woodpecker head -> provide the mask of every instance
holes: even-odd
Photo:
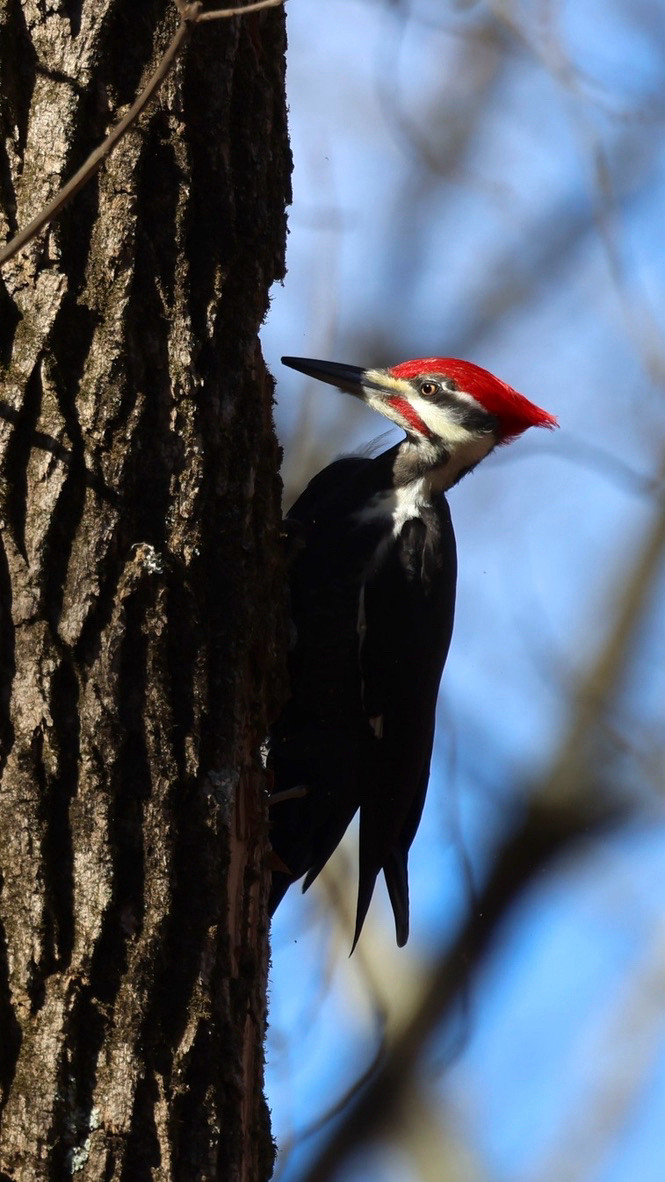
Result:
[[[292,368],[351,393],[404,429],[410,442],[430,467],[445,465],[448,470],[441,487],[448,487],[473,467],[497,445],[509,442],[531,426],[556,427],[557,420],[486,370],[472,363],[452,358],[430,358],[408,361],[386,369],[364,369],[336,363],[283,356],[282,362]]]

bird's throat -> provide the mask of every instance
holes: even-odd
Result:
[[[496,443],[494,436],[488,433],[476,434],[461,432],[451,439],[421,440],[405,440],[395,458],[393,474],[396,487],[405,488],[416,481],[421,485],[424,495],[429,497],[445,491],[454,485],[492,451]]]

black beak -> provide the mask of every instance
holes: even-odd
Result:
[[[332,362],[292,357],[281,357],[283,364],[306,375],[335,386],[346,392],[362,398],[366,371],[361,368]]]

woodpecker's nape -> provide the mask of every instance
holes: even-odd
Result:
[[[383,870],[394,914],[398,945],[406,943],[409,927],[407,858],[422,812],[429,775],[438,688],[452,635],[456,577],[455,539],[445,493],[495,448],[534,426],[556,427],[556,419],[479,366],[452,358],[427,358],[384,369],[366,369],[330,362],[284,357],[284,364],[351,393],[405,430],[405,439],[375,458],[352,456],[333,462],[313,479],[287,515],[300,543],[290,568],[290,605],[295,638],[290,656],[291,697],[271,732],[269,763],[273,773],[271,839],[277,857],[287,870],[274,870],[271,905],[273,911],[290,884],[303,876],[306,890],[331,855],[356,812],[360,810],[358,906],[353,947],[357,942],[379,872]]]

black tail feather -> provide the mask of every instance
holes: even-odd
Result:
[[[350,955],[355,950],[369,907],[380,867],[370,869],[365,865],[364,867],[361,857],[355,929]]]
[[[402,947],[406,944],[409,934],[409,900],[407,854],[400,850],[394,850],[384,864],[384,873],[395,922],[397,946]]]

